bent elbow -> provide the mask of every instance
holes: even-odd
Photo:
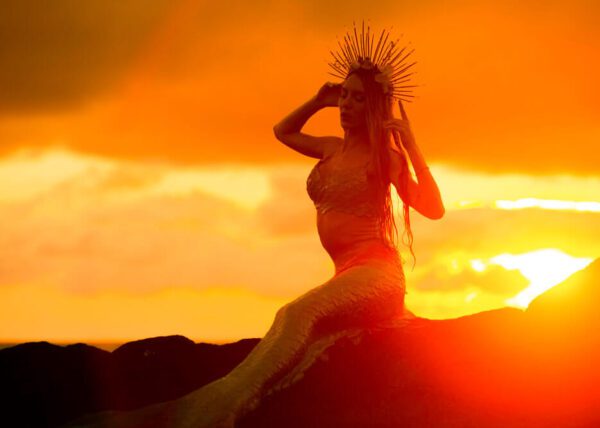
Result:
[[[288,145],[286,141],[287,141],[287,138],[290,134],[281,130],[279,124],[278,124],[273,127],[273,132],[276,139],[286,145]]]
[[[438,220],[442,218],[445,214],[445,209],[443,205],[440,206],[440,207],[435,210],[431,211],[429,216],[428,217],[433,220]]]
[[[280,132],[277,124],[273,126],[273,132],[275,137],[279,140],[280,140]]]
[[[446,214],[446,210],[443,206],[438,210],[436,211],[434,216],[430,218],[432,218],[432,220],[440,220],[443,216],[444,218],[444,214]]]

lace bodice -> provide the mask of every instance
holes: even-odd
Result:
[[[314,203],[317,210],[323,214],[331,210],[340,211],[359,216],[376,217],[380,211],[376,198],[374,188],[374,178],[369,172],[368,163],[349,167],[334,163],[332,168],[327,171],[322,171],[322,166],[332,158],[330,156],[320,160],[313,168],[307,179],[307,193]],[[331,162],[328,167],[332,166]]]

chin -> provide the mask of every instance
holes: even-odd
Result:
[[[345,129],[352,129],[357,127],[357,125],[355,123],[347,121],[340,120],[340,125]]]

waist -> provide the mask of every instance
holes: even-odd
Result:
[[[367,217],[362,217],[342,212],[331,210],[324,214],[317,212],[317,227],[320,240],[324,247],[333,258],[333,253],[337,252],[339,247],[346,247],[364,241],[382,240],[383,236],[379,222],[375,219]]]
[[[335,267],[336,275],[354,266],[370,263],[375,263],[380,262],[389,265],[394,265],[395,268],[402,270],[402,265],[400,257],[396,249],[389,246],[384,242],[380,240],[373,240],[369,241],[362,241],[339,249],[332,257]]]

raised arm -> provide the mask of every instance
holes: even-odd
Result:
[[[403,201],[421,214],[431,219],[439,219],[443,217],[445,210],[438,187],[417,146],[415,145],[407,145],[407,150],[416,173],[417,181],[415,181],[409,173],[408,178],[407,189],[405,193],[400,182],[403,165],[400,160],[401,154],[393,148],[391,152],[390,180],[394,185]]]
[[[322,136],[312,136],[301,132],[301,130],[310,117],[323,108],[327,107],[336,106],[339,97],[340,85],[329,82],[322,86],[318,93],[288,115],[273,127],[274,133],[276,138],[287,146],[307,156],[315,158],[323,158],[326,151],[338,141],[340,137]]]
[[[440,219],[446,213],[438,186],[430,171],[410,129],[410,124],[402,106],[400,102],[400,108],[403,119],[393,119],[386,123],[387,127],[397,131],[400,133],[402,144],[407,152],[416,174],[417,182],[408,173],[408,183],[407,194],[403,194],[400,180],[402,164],[400,161],[401,152],[398,148],[392,147],[390,151],[391,160],[390,165],[390,178],[404,202],[411,206],[417,211],[423,215],[431,219]]]

